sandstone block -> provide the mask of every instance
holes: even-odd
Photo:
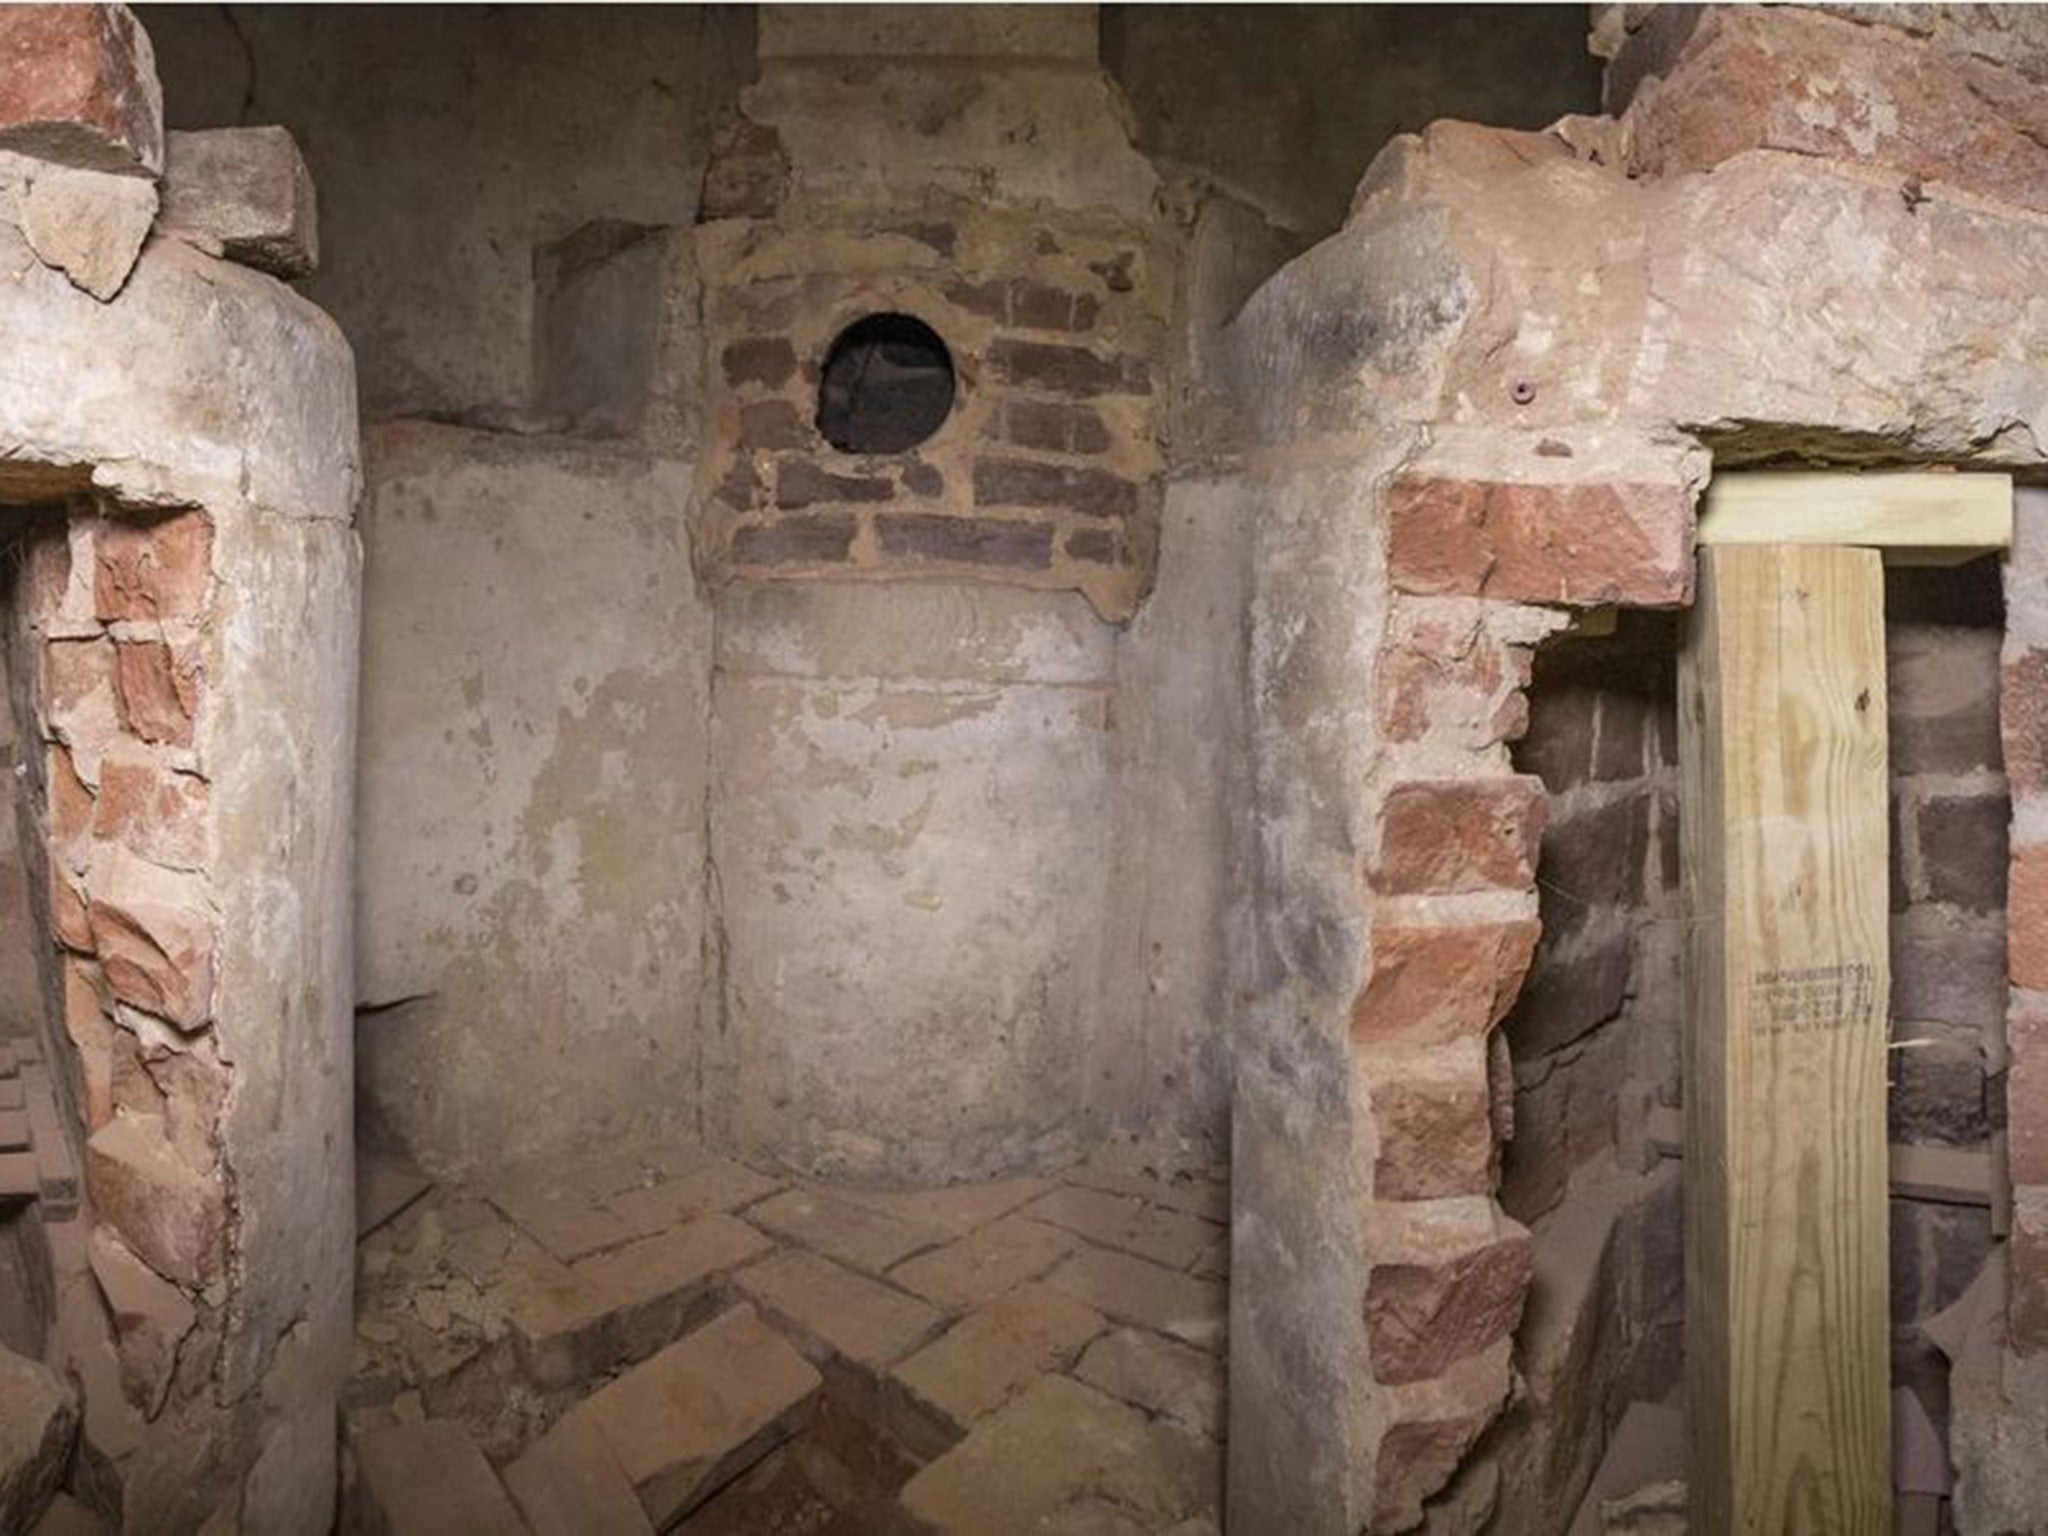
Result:
[[[2005,1090],[2009,1166],[2014,1183],[2048,1186],[2048,999],[2032,993],[2015,993],[2008,1023],[2008,1061]]]
[[[361,1435],[354,1446],[359,1476],[357,1491],[363,1528],[394,1536],[447,1536],[458,1531],[473,1536],[521,1536],[527,1527],[483,1454],[463,1429],[451,1421],[431,1419],[374,1429]]]
[[[797,1431],[822,1381],[816,1370],[744,1305],[735,1308],[621,1376],[569,1411],[555,1432],[593,1436],[607,1447],[633,1488],[650,1522],[660,1529],[672,1525],[732,1477]]]
[[[942,1245],[949,1234],[934,1225],[904,1220],[810,1190],[789,1190],[750,1209],[747,1217],[752,1223],[791,1242],[877,1276],[913,1254]]]
[[[203,512],[191,511],[153,519],[121,518],[102,524],[94,543],[94,587],[96,616],[103,621],[195,618],[203,614],[211,580],[212,525]]]
[[[1106,1326],[1103,1318],[1091,1307],[1047,1286],[1028,1283],[973,1312],[944,1335],[895,1368],[890,1379],[912,1409],[937,1428],[942,1444],[964,1433],[978,1420],[1027,1388],[1044,1373],[1064,1367]]]
[[[1073,1373],[1082,1381],[1156,1416],[1173,1420],[1192,1432],[1219,1441],[1225,1432],[1224,1366],[1216,1356],[1152,1333],[1125,1328],[1104,1335],[1089,1346]]]
[[[1391,1530],[1405,1528],[1417,1521],[1422,1501],[1443,1487],[1495,1416],[1491,1411],[1439,1419],[1406,1420],[1390,1426],[1381,1439],[1374,1465],[1374,1526]]]
[[[21,230],[40,261],[63,272],[74,285],[101,301],[111,300],[125,284],[157,214],[158,200],[154,183],[133,176],[53,166],[36,173],[22,202]]]
[[[1594,907],[1639,906],[1644,900],[1652,841],[1654,796],[1645,789],[1626,793],[1566,816],[1552,816],[1543,829],[1540,870],[1546,898],[1555,904],[1561,900],[1575,919]]]
[[[0,147],[59,165],[152,178],[164,168],[162,101],[149,37],[124,5],[11,6],[0,12]]]
[[[1525,977],[1540,927],[1536,919],[1435,926],[1391,922],[1375,926],[1372,938],[1372,970],[1352,1012],[1352,1035],[1362,1044],[1434,1044],[1482,1035],[1504,1015]]]
[[[1117,1321],[1159,1331],[1213,1352],[1222,1350],[1225,1340],[1228,1295],[1223,1285],[1176,1272],[1126,1254],[1088,1248],[1070,1257],[1043,1282]]]
[[[1645,606],[1679,605],[1689,595],[1692,558],[1692,515],[1689,495],[1681,485],[1656,483],[1537,484],[1406,476],[1396,480],[1388,492],[1388,574],[1398,590],[1426,595],[1453,595],[1578,606],[1617,603]]]
[[[1380,850],[1372,876],[1373,888],[1385,894],[1428,895],[1501,888],[1520,889],[1533,885],[1538,842],[1544,823],[1545,804],[1540,781],[1520,776],[1493,780],[1428,782],[1397,785],[1388,795],[1382,813]]]
[[[715,1309],[718,1283],[729,1272],[765,1252],[770,1245],[753,1229],[731,1216],[714,1214],[571,1265],[572,1273],[588,1287],[625,1359],[642,1358]]]
[[[797,1340],[814,1364],[836,1359],[867,1373],[877,1372],[909,1353],[943,1326],[944,1318],[936,1309],[897,1290],[810,1253],[783,1252],[743,1271],[736,1278],[737,1288],[768,1318]]]
[[[55,1497],[64,1478],[79,1420],[78,1402],[70,1389],[50,1368],[0,1347],[0,1531],[28,1531]]]
[[[97,1216],[112,1227],[128,1248],[159,1274],[195,1290],[215,1278],[220,1271],[228,1215],[225,1192],[210,1170],[197,1170],[178,1157],[161,1122],[123,1112],[116,1114],[86,1142],[86,1178]]]
[[[1634,937],[1629,931],[1570,934],[1558,945],[1539,949],[1531,976],[1502,1027],[1518,1056],[1529,1061],[1568,1045],[1619,1014],[1626,996],[1635,950]]]
[[[1992,744],[2000,749],[2010,788],[2016,795],[2048,791],[2048,649],[2028,649],[2004,664],[2000,676],[1996,712],[1999,736]]]
[[[1529,1235],[1517,1227],[1507,1235],[1437,1262],[1375,1264],[1368,1280],[1365,1316],[1375,1379],[1390,1385],[1423,1380],[1440,1375],[1456,1361],[1479,1353],[1511,1333],[1519,1319],[1533,1269],[1533,1255]]]
[[[2011,1229],[2008,1239],[2008,1277],[2009,1295],[2007,1311],[2008,1344],[2020,1356],[2035,1356],[2048,1349],[2048,1186],[2016,1186],[2013,1193]]]
[[[1459,746],[1481,749],[1522,736],[1528,724],[1528,701],[1521,691],[1530,678],[1530,650],[1501,643],[1478,620],[1416,615],[1409,604],[1398,606],[1380,661],[1378,713],[1381,728],[1392,741],[1416,741],[1431,731]]]
[[[1023,1215],[1074,1233],[1104,1247],[1121,1250],[1177,1270],[1186,1270],[1218,1236],[1218,1228],[1210,1221],[1149,1205],[1137,1196],[1071,1185],[1050,1193],[1024,1209]]]
[[[280,126],[255,126],[168,133],[160,231],[209,252],[288,280],[310,275],[318,265],[317,211],[313,180],[289,131]]]
[[[947,1246],[905,1261],[891,1270],[888,1277],[894,1283],[942,1307],[961,1310],[987,1302],[1028,1280],[1043,1276],[1078,1246],[1078,1238],[1058,1228],[1012,1215]]]
[[[1044,1376],[1008,1406],[983,1420],[961,1444],[926,1467],[906,1484],[900,1497],[909,1529],[930,1536],[1031,1536],[1049,1530],[1168,1530],[1182,1521],[1216,1514],[1220,1493],[1220,1464],[1211,1447],[1167,1425],[1150,1424],[1135,1410],[1064,1376]]]

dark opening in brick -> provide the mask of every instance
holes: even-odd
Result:
[[[942,339],[925,322],[899,312],[869,315],[843,330],[827,353],[820,377],[817,427],[826,440],[841,451],[869,454],[899,453],[919,445],[937,431],[951,412],[955,391],[954,363]]]

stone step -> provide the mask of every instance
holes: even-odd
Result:
[[[602,1437],[587,1423],[545,1436],[506,1468],[505,1481],[536,1536],[584,1536],[590,1532],[608,1536],[653,1536],[653,1528],[629,1479]]]
[[[750,1304],[735,1307],[631,1369],[570,1410],[536,1447],[545,1457],[586,1463],[594,1446],[603,1446],[625,1477],[649,1522],[658,1529],[668,1528],[802,1427],[823,1382],[819,1372],[760,1318]]]
[[[383,1536],[526,1536],[527,1526],[481,1451],[462,1428],[450,1421],[430,1419],[366,1431],[354,1443],[358,1476],[345,1529]]]

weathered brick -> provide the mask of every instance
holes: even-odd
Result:
[[[0,148],[83,169],[157,175],[165,166],[161,93],[147,36],[125,5],[0,7]]]
[[[1886,635],[1889,766],[1894,774],[1961,773],[2000,765],[1999,674],[1999,635],[1995,632],[1906,626],[1889,628]]]
[[[1365,1314],[1374,1378],[1389,1385],[1424,1380],[1442,1374],[1452,1363],[1482,1351],[1513,1331],[1519,1319],[1533,1269],[1533,1250],[1527,1233],[1519,1229],[1477,1248],[1436,1263],[1399,1263],[1375,1265],[1368,1280]]]
[[[51,842],[54,850],[62,853],[72,851],[91,830],[94,813],[92,792],[77,775],[70,751],[59,744],[50,748],[46,760],[46,788]]]
[[[2014,1353],[2030,1357],[2048,1349],[2048,1187],[2023,1186],[2014,1188],[2011,1227],[2007,1248],[2009,1296],[2007,1314],[2007,1340]]]
[[[1539,666],[1529,716],[1529,725],[1515,750],[1516,765],[1537,775],[1552,794],[1560,794],[1592,780],[1601,695],[1592,687],[1546,688]]]
[[[1120,540],[1116,533],[1108,529],[1092,528],[1071,531],[1065,537],[1062,547],[1065,554],[1069,559],[1107,565],[1122,563],[1124,556]]]
[[[1553,926],[1563,926],[1563,918],[1575,919],[1588,910],[1607,906],[1638,906],[1644,899],[1652,830],[1653,796],[1646,788],[1570,814],[1553,814],[1543,826],[1539,872],[1546,902],[1561,909]]]
[[[793,347],[785,337],[753,337],[732,342],[723,349],[721,360],[724,377],[733,386],[757,385],[778,390],[796,374],[797,360]]]
[[[86,901],[72,878],[53,861],[49,872],[50,918],[53,939],[64,949],[80,954],[91,954],[95,948],[95,938]]]
[[[789,190],[790,163],[778,133],[773,128],[740,117],[722,124],[714,134],[701,191],[698,215],[700,223],[732,218],[773,218]]]
[[[1435,1043],[1481,1035],[1502,1017],[1524,978],[1538,934],[1538,923],[1532,919],[1443,925],[1389,923],[1376,925],[1372,935],[1372,972],[1353,1008],[1352,1035],[1364,1044]]]
[[[290,280],[308,275],[319,265],[316,202],[311,176],[290,132],[278,126],[252,126],[169,133],[158,232],[186,240],[199,248]]]
[[[743,447],[758,450],[791,450],[812,446],[812,435],[793,405],[786,400],[772,399],[751,402],[741,406],[739,441]]]
[[[1517,1055],[1529,1061],[1564,1047],[1620,1014],[1626,994],[1634,953],[1633,935],[1624,931],[1601,938],[1574,941],[1540,949],[1528,983],[1502,1026]]]
[[[1370,1100],[1377,1141],[1373,1189],[1382,1200],[1416,1200],[1491,1192],[1494,1147],[1491,1097],[1483,1050],[1466,1057],[1414,1066],[1383,1064],[1370,1089]]]
[[[116,695],[122,727],[143,741],[179,746],[192,745],[195,719],[203,691],[203,657],[197,645],[176,647],[158,641],[121,641],[116,643]]]
[[[1953,1206],[1896,1198],[1890,1202],[1889,1222],[1892,1319],[1895,1327],[1908,1327],[1941,1311],[1958,1299],[1976,1276],[1992,1248],[1990,1213],[1986,1208]]]
[[[1930,797],[1918,806],[1920,864],[1930,899],[1977,911],[1995,911],[2003,905],[2009,859],[2008,836],[2011,803],[2004,794]]]
[[[1391,1426],[1381,1438],[1374,1467],[1374,1502],[1373,1529],[1401,1530],[1417,1522],[1422,1502],[1443,1488],[1495,1415],[1490,1411],[1442,1419],[1402,1421]]]
[[[115,998],[189,1030],[206,1023],[211,1014],[213,995],[213,924],[189,877],[177,876],[131,857],[120,858],[96,874],[90,904],[91,936]]]
[[[212,524],[205,514],[193,510],[154,520],[112,520],[101,527],[95,540],[95,604],[98,618],[108,621],[197,617],[203,612],[211,574]]]
[[[1139,489],[1135,482],[1103,470],[1010,459],[979,459],[973,465],[973,489],[976,506],[1041,508],[1063,510],[1104,518],[1123,518],[1136,513]]]
[[[1618,602],[1652,606],[1681,604],[1689,594],[1692,563],[1692,523],[1690,495],[1678,484],[1633,482],[1565,485],[1466,480],[1404,475],[1390,486],[1387,505],[1389,575],[1397,589],[1424,595],[1465,595],[1517,601],[1585,605]]]
[[[2017,794],[2048,792],[2048,650],[2037,649],[2024,652],[2005,663],[2001,671],[1996,717],[2002,736],[2002,756],[2010,787]],[[1896,745],[1893,751],[1895,763],[1899,754]]]
[[[1529,682],[1531,655],[1527,648],[1500,643],[1476,619],[1458,623],[1431,618],[1395,626],[1380,657],[1378,712],[1381,728],[1391,741],[1414,741],[1433,731],[1467,747],[1484,747],[1519,738],[1529,725],[1529,705],[1523,689]]]
[[[178,1157],[159,1120],[119,1112],[86,1141],[86,1176],[96,1218],[111,1225],[129,1249],[165,1277],[191,1287],[204,1286],[221,1271],[227,1222],[226,1195],[218,1180]]]
[[[1000,382],[1024,389],[1077,398],[1110,395],[1149,395],[1152,390],[1149,366],[1144,359],[1121,355],[1103,356],[1081,347],[1003,337],[991,343],[986,356],[994,377]]]
[[[2048,1186],[2048,997],[2029,993],[2016,994],[2007,1025],[2008,1066],[2004,1086],[2009,1166],[2013,1183]]]
[[[1383,808],[1380,848],[1371,879],[1372,888],[1384,894],[1429,895],[1491,889],[1524,889],[1533,883],[1538,842],[1544,825],[1545,803],[1540,782],[1521,776],[1481,780],[1420,782],[1398,785],[1388,794]]]
[[[1090,293],[1070,291],[1026,277],[1015,277],[1009,283],[1009,316],[1011,323],[1029,329],[1065,331],[1086,331],[1094,325],[1099,301]]]
[[[1983,1145],[1990,1133],[1986,1101],[1986,1083],[1981,1033],[1972,1026],[1957,1027],[1938,1024],[1916,1024],[1898,1031],[1888,1055],[1889,1077],[1887,1116],[1890,1140],[1896,1143],[1934,1143],[1963,1146]]]
[[[2048,991],[2048,844],[2015,848],[2009,871],[2008,910],[2008,972],[2013,985],[2033,991]]]
[[[1102,416],[1090,406],[1059,402],[1016,398],[1004,401],[995,418],[997,436],[1017,446],[1044,451],[1090,455],[1104,452],[1111,446],[1111,436]]]
[[[772,522],[742,526],[733,533],[729,555],[735,563],[746,565],[789,565],[842,562],[847,558],[857,531],[857,520],[849,513],[824,513],[782,518]]]
[[[1043,524],[1008,520],[959,518],[933,514],[891,514],[878,517],[876,525],[883,551],[889,555],[915,557],[956,563],[999,566],[1027,569],[1046,569],[1051,561],[1052,528]]]
[[[2006,926],[1994,915],[1980,917],[1922,904],[1895,918],[1889,926],[1892,984],[1891,1015],[1898,1020],[1938,1021],[1954,1025],[1973,1025],[1988,1031],[1998,1028],[2006,1013],[2008,976]]]
[[[103,763],[93,828],[96,837],[122,846],[153,863],[180,870],[198,870],[206,864],[208,785],[196,775],[174,771],[147,757],[109,756]]]
[[[795,510],[821,503],[873,503],[891,500],[895,487],[889,479],[875,476],[854,476],[834,474],[821,468],[810,458],[778,460],[775,479],[775,502],[778,508]]]
[[[944,493],[945,483],[943,475],[934,467],[920,460],[912,459],[903,464],[901,472],[903,488],[920,497],[938,497]]]

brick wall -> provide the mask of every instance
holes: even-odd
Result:
[[[1149,587],[1156,554],[1170,261],[1148,232],[1105,214],[1009,211],[944,203],[898,213],[880,196],[871,211],[789,205],[772,129],[753,124],[724,139],[710,169],[698,246],[705,290],[707,430],[700,472],[699,561],[715,578],[962,576],[1083,592],[1108,618],[1127,618]],[[948,346],[957,382],[951,415],[926,442],[902,453],[854,454],[831,447],[816,428],[820,367],[835,337],[852,322],[874,313],[906,313],[928,324]]]

